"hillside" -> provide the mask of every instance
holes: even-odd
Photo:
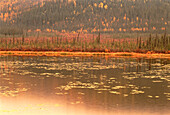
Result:
[[[6,23],[15,25],[19,25],[28,30],[34,30],[38,29],[42,31],[46,31],[51,32],[51,31],[72,32],[99,32],[97,31],[104,32],[112,33],[123,32],[143,32],[160,33],[165,31],[170,32],[170,2],[167,0],[108,0],[79,0],[75,1],[61,0],[50,0],[45,1],[41,0],[33,1],[35,0],[26,0],[19,3],[14,3],[11,5],[5,5],[9,7],[4,7],[4,9],[1,9],[1,19]]]
[[[13,23],[13,19],[17,17],[20,14],[25,11],[29,11],[30,10],[38,4],[43,2],[43,0],[1,0],[0,3],[0,20],[1,20],[8,23],[11,22],[9,23]]]

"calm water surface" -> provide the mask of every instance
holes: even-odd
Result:
[[[170,114],[170,60],[166,59],[147,59],[143,58],[139,59],[133,58],[115,58],[93,57],[28,57],[6,56],[0,56],[0,115],[88,115],[114,115],[152,115],[150,114],[159,115],[166,115]]]

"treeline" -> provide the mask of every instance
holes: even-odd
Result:
[[[8,21],[8,23],[12,23],[17,25],[21,25],[28,29],[39,29],[44,30],[48,29],[50,31],[54,30],[61,31],[74,31],[97,32],[135,32],[152,32],[161,33],[165,31],[169,32],[170,30],[169,19],[170,21],[170,4],[169,0],[111,0],[78,0],[69,2],[68,0],[48,0],[41,3],[37,4],[29,10],[24,10],[13,19]]]

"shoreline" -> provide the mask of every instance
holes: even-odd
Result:
[[[76,52],[60,51],[43,51],[45,52],[41,51],[0,51],[0,55],[13,56],[75,56],[92,57],[119,57],[136,58],[145,58],[143,57],[148,58],[166,58],[170,59],[170,54],[158,53],[143,53],[127,52]]]

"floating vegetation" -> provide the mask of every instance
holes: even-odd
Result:
[[[153,96],[149,95],[148,96],[149,98],[153,98]]]
[[[109,91],[110,93],[120,95],[122,93],[115,91]]]
[[[91,83],[83,83],[79,81],[78,81],[74,83],[73,82],[69,82],[68,85],[59,87],[60,90],[69,90],[75,88],[83,88],[94,89],[98,87],[98,86],[95,85]]]
[[[29,89],[23,88],[17,88],[14,90],[12,90],[8,89],[10,90],[4,89],[3,88],[1,92],[0,90],[0,95],[2,95],[6,97],[12,97],[10,96],[15,97],[19,95],[19,93],[24,92],[25,92]]]
[[[155,98],[159,98],[159,96],[155,96]]]
[[[125,97],[126,97],[129,95],[127,94],[122,95]]]
[[[170,93],[163,93],[167,96],[166,97],[170,98]]]
[[[79,95],[84,95],[86,94],[82,92],[78,92]]]
[[[116,87],[112,87],[112,89],[118,89],[127,88],[124,86],[114,86]]]
[[[156,83],[160,83],[164,81],[159,80],[155,80],[151,82]]]
[[[156,103],[162,103],[161,100],[170,100],[169,87],[170,73],[169,75],[170,67],[170,61],[167,59],[159,59],[137,58],[116,58],[94,57],[34,57],[0,56],[0,96],[7,97],[16,97],[21,95],[19,94],[31,94],[36,92],[37,95],[44,95],[48,94],[48,96],[59,98],[67,99],[68,103],[73,105],[86,104],[90,105],[96,103],[100,104],[103,108],[103,104],[107,103],[106,102],[113,106],[117,105],[117,102],[121,107],[121,103],[125,102],[130,103],[134,102],[135,105],[135,101],[141,99],[147,104],[150,103],[147,101],[155,99]],[[158,92],[156,89],[161,90]]]
[[[143,94],[144,92],[145,91],[133,90],[132,90],[130,94]]]

